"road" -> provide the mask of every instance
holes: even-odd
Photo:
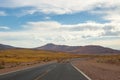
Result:
[[[48,64],[41,66],[39,66],[37,67],[24,70],[11,73],[3,75],[0,75],[0,80],[88,80],[88,79],[75,69],[71,64],[72,63],[50,63],[52,64]]]

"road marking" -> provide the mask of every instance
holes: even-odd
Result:
[[[0,74],[0,76],[12,73],[21,71],[31,69],[39,66],[33,66],[35,67],[30,67],[22,69],[20,69],[13,71],[8,72]]]
[[[45,63],[47,64],[42,64],[35,66],[28,67],[26,68],[20,69],[13,71],[8,72],[0,74],[0,76],[5,75],[12,73],[13,73],[26,70],[39,67],[39,66],[43,66],[48,64],[52,64],[50,63]]]
[[[89,77],[83,72],[71,63],[72,66],[79,72],[89,80],[93,80]]]
[[[53,70],[56,66],[56,65],[51,69],[49,69],[43,72],[44,73],[33,80],[39,80],[49,72]]]
[[[49,69],[49,70],[44,71],[43,74],[34,79],[35,80],[39,80],[49,72],[53,69]]]
[[[43,73],[40,77],[39,75],[36,79],[33,80],[38,80],[47,74],[49,71],[48,70],[44,72]]]

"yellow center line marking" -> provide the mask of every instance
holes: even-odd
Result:
[[[56,67],[55,65],[53,69],[50,69],[43,72],[44,73],[33,80],[39,80],[49,72],[55,68]]]
[[[39,76],[35,79],[33,80],[40,80],[40,78],[41,78],[47,74],[50,70],[46,70],[48,71],[43,72],[43,74]]]

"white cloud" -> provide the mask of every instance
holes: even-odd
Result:
[[[19,11],[21,12],[17,13],[14,13],[15,16],[20,17],[28,15],[32,15],[36,13],[37,11],[38,13],[38,10],[34,8],[30,9],[23,9]]]
[[[105,0],[100,4],[98,6],[99,9],[95,9],[94,11],[94,9],[90,11],[93,15],[94,13],[98,14],[102,14],[102,16],[104,20],[109,20],[107,21],[113,22],[120,23],[120,1],[118,0],[112,0],[108,1],[110,0]]]
[[[97,45],[95,44],[100,45],[107,47],[110,47],[116,49],[120,49],[120,45],[119,47],[120,43],[120,38],[116,39],[114,39],[108,40],[110,39],[105,40],[101,40],[93,41],[90,43],[93,45]]]
[[[102,24],[94,22],[79,23],[79,24],[66,25],[59,23],[55,21],[42,21],[38,22],[29,22],[22,26],[28,31],[37,32],[43,33],[40,35],[45,34],[44,31],[46,31],[48,35],[49,34],[56,34],[56,36],[59,32],[59,34],[63,33],[65,36],[65,34],[69,34],[70,36],[74,34],[75,33],[77,34],[86,37],[84,36],[88,37],[87,36],[95,37],[103,35],[106,31],[104,28],[107,27],[106,24]],[[114,28],[113,26],[112,30]]]
[[[61,28],[61,24],[57,22],[53,21],[41,21],[39,22],[28,22],[24,25],[22,25],[25,29],[33,31],[33,30],[36,31],[45,31],[43,30],[47,31],[50,31],[54,29],[58,29],[60,26]]]
[[[120,7],[119,10],[115,11],[116,10],[112,10],[108,12],[106,12],[106,16],[103,17],[103,18],[112,22],[120,23]]]
[[[8,14],[4,12],[5,11],[0,11],[0,16],[6,16]]]
[[[5,32],[0,32],[0,42],[10,44],[12,44],[16,46],[27,47],[34,47],[39,46],[44,44],[53,42],[54,43],[60,44],[77,45],[82,45],[93,44],[93,41],[95,43],[95,38],[99,38],[106,37],[104,38],[111,37],[120,37],[120,28],[118,23],[106,23],[102,24],[102,23],[91,22],[91,21],[84,23],[74,24],[68,25],[62,24],[58,22],[54,21],[40,21],[38,22],[27,22],[26,24],[22,25],[23,29],[17,32],[9,32],[11,31]],[[102,42],[104,43],[100,43],[99,44],[107,46],[113,46],[108,43],[107,45],[106,42]],[[115,40],[110,40],[114,43]],[[89,40],[89,39],[94,39],[90,41]],[[98,43],[99,42],[96,42],[97,45]],[[115,43],[114,47],[116,45]],[[117,25],[119,26],[116,26]]]
[[[5,1],[0,1],[1,5],[0,3],[0,7],[16,8],[19,7],[32,7],[36,8],[36,9],[41,11],[45,13],[55,13],[59,14],[70,13],[75,11],[76,12],[81,11],[92,8],[95,4],[101,1],[102,0],[96,0],[98,1],[94,0],[89,1],[79,0],[51,0],[53,1],[49,0],[33,0],[35,1],[31,0],[9,0],[11,1],[3,0]]]
[[[48,20],[50,20],[52,18],[47,16],[43,19]]]
[[[116,39],[109,41],[108,40],[104,42],[104,40],[100,42],[94,42],[94,40],[91,41],[90,42],[86,40],[90,38],[107,37],[120,37],[120,0],[87,0],[89,1],[81,0],[0,0],[0,7],[11,8],[23,8],[22,12],[17,16],[23,16],[29,14],[31,15],[38,12],[46,14],[71,14],[79,12],[86,11],[90,12],[92,14],[101,14],[103,19],[109,21],[108,23],[100,23],[88,21],[89,22],[74,24],[62,24],[58,22],[54,21],[47,21],[29,22],[25,23],[27,24],[22,25],[23,29],[23,31],[21,30],[17,32],[0,32],[0,42],[5,43],[13,44],[19,46],[24,46],[28,47],[33,46],[39,46],[41,43],[41,45],[47,42],[47,43],[51,42],[63,44],[75,44],[73,45],[82,44],[88,44],[92,42],[93,41],[93,44],[98,44],[111,46],[113,45],[117,45],[118,42],[119,44],[119,39],[117,39],[117,43],[115,43]],[[7,30],[10,28],[8,27],[2,26],[1,25],[0,30]],[[7,15],[4,11],[0,11],[0,16],[5,16]],[[29,7],[31,8],[25,9],[24,11],[24,7]],[[50,19],[49,17],[45,17],[45,19]],[[110,43],[113,41],[113,44]]]
[[[33,14],[37,12],[40,13],[38,12],[42,13],[40,12],[47,14],[69,14],[85,11],[91,12],[92,14],[97,13],[102,14],[103,19],[105,20],[109,20],[111,22],[115,22],[120,23],[120,1],[118,0],[91,0],[87,1],[83,0],[51,0],[53,1],[49,0],[8,0],[10,1],[6,0],[1,0],[0,3],[0,7],[13,8],[23,8],[23,10],[20,14],[16,14],[19,16],[23,16],[29,14]],[[23,6],[24,7],[31,7],[29,8],[24,10]],[[2,15],[6,13],[2,12],[1,12]]]
[[[0,3],[0,7],[13,8],[23,8],[22,12],[19,14],[15,14],[18,16],[24,16],[28,14],[33,15],[31,14],[37,13],[35,12],[41,13],[41,12],[45,14],[69,14],[85,11],[87,11],[93,14],[97,13],[98,14],[102,14],[103,19],[112,22],[120,23],[120,1],[118,0],[91,0],[87,1],[83,0],[51,0],[53,1],[49,0],[8,0],[10,1],[6,0],[1,0]],[[5,16],[6,14],[6,13],[2,11],[1,13],[0,11],[0,15]],[[29,8],[24,10],[24,7],[31,7]],[[46,19],[49,19],[49,17],[46,17]]]
[[[117,4],[118,4],[119,1],[115,1],[111,0],[112,1],[106,0],[92,0],[88,1],[80,0],[51,0],[53,1],[49,0],[8,0],[10,1],[4,0],[5,1],[1,1],[0,7],[16,8],[21,7],[32,7],[35,9],[28,11],[28,13],[33,14],[35,12],[42,12],[48,14],[50,13],[61,14],[73,13],[83,11],[89,10],[93,9],[99,5],[99,6],[101,5],[105,7],[108,7],[113,6]]]
[[[0,30],[9,30],[10,28],[6,26],[0,26]]]

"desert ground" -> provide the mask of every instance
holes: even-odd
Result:
[[[82,71],[93,80],[120,80],[120,55],[104,55],[106,56],[101,56],[92,58],[82,59],[74,61],[73,60],[73,64]]]
[[[1,50],[0,53],[0,74],[3,73],[4,73],[17,70],[22,69],[29,67],[31,67],[44,64],[49,63],[55,61],[60,62],[62,60],[69,59],[73,58],[80,57],[79,55],[70,54],[61,52],[48,51],[40,50],[36,51],[38,50],[24,49],[12,49],[8,50]]]
[[[39,65],[43,65],[47,63],[56,62],[64,62],[66,60],[71,62],[72,60],[73,65],[74,65],[82,71],[87,75],[93,80],[120,80],[120,55],[118,54],[110,55],[112,54],[106,55],[91,55],[73,54],[60,52],[50,51],[39,50],[23,49],[11,49],[9,50],[4,50],[0,51],[0,74],[9,72],[23,69],[28,68],[34,67]]]

